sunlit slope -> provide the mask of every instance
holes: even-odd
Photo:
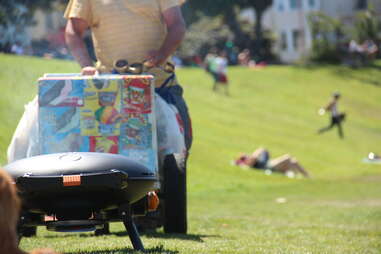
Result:
[[[227,97],[223,92],[213,93],[212,80],[202,69],[178,69],[178,79],[183,86],[193,120],[194,140],[187,171],[188,191],[188,214],[189,230],[187,235],[165,235],[160,229],[157,233],[143,235],[142,239],[147,249],[156,249],[155,253],[206,253],[210,254],[225,253],[380,253],[380,200],[381,164],[363,164],[362,159],[371,151],[381,153],[381,75],[378,68],[356,70],[335,66],[296,67],[288,66],[271,66],[258,70],[236,67],[229,68],[230,90],[231,96]],[[0,55],[0,120],[0,164],[6,164],[5,152],[12,134],[23,111],[23,105],[34,97],[36,90],[36,80],[46,72],[78,72],[78,65],[72,62]],[[23,238],[20,245],[22,249],[29,251],[34,248],[51,247],[62,253],[78,253],[83,254],[112,252],[125,254],[131,247],[121,223],[112,223],[112,235],[94,238],[92,233],[82,234],[66,234],[50,232],[39,226],[37,237]],[[230,161],[241,152],[250,152],[259,146],[268,147],[273,158],[287,152],[295,157],[312,173],[312,179],[289,179],[280,175],[266,176],[263,171],[245,170],[230,165]],[[328,124],[328,116],[318,116],[317,110],[326,104],[334,91],[341,91],[340,110],[345,111],[348,117],[344,125],[345,139],[339,140],[336,129],[321,135],[316,134],[317,129]]]
[[[225,96],[222,90],[216,94],[212,90],[212,79],[201,69],[179,69],[178,74],[180,83],[182,83],[193,120],[194,142],[190,163],[192,167],[199,168],[205,173],[214,174],[216,170],[222,172],[231,169],[228,162],[240,152],[250,152],[258,146],[269,147],[273,157],[286,153],[293,155],[316,177],[341,176],[370,172],[376,167],[362,163],[362,159],[371,151],[379,150],[381,138],[381,75],[378,68],[359,70],[331,66],[309,67],[272,66],[257,70],[239,67],[229,68],[230,96]],[[0,55],[0,79],[2,90],[0,94],[0,116],[3,123],[0,127],[0,162],[5,163],[5,153],[12,134],[23,111],[23,105],[34,97],[36,90],[36,80],[46,72],[78,72],[78,65],[73,62],[4,55]],[[345,140],[340,140],[335,129],[322,135],[317,135],[315,130],[329,123],[329,116],[319,116],[316,110],[328,102],[333,91],[339,91],[343,94],[339,109],[347,113],[347,120],[344,124]]]

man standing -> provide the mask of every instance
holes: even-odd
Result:
[[[344,136],[342,128],[341,123],[345,118],[345,114],[343,113],[339,113],[338,108],[338,101],[341,96],[340,93],[336,92],[333,94],[333,98],[326,107],[319,110],[319,114],[322,115],[327,111],[331,111],[331,120],[330,124],[326,127],[319,129],[318,133],[320,134],[331,129],[332,128],[336,125],[338,129],[338,133],[340,137],[341,138],[345,137]]]
[[[68,19],[65,32],[66,41],[73,55],[81,67],[83,75],[92,75],[98,72],[112,72],[114,61],[125,59],[130,63],[141,63],[146,60],[153,67],[148,71],[155,76],[155,84],[156,90],[167,102],[175,105],[180,113],[185,129],[185,140],[187,148],[190,148],[192,140],[190,121],[186,104],[182,97],[183,89],[178,85],[175,75],[165,72],[161,66],[167,63],[184,38],[185,32],[185,26],[180,7],[184,0],[122,0],[118,1],[106,0],[70,0],[64,16]],[[83,38],[87,28],[91,30],[97,62],[95,65],[89,55]]]
[[[185,0],[70,0],[64,15],[67,20],[65,35],[67,44],[76,60],[81,66],[83,75],[92,75],[98,72],[111,73],[117,60],[124,59],[131,63],[140,63],[145,62],[150,65],[149,73],[155,76],[155,90],[163,99],[177,108],[183,125],[186,148],[189,152],[192,142],[191,122],[186,104],[184,100],[182,87],[178,84],[174,73],[166,72],[164,66],[169,60],[184,38],[185,32],[185,26],[180,7]],[[83,39],[85,33],[90,28],[97,62],[94,64],[90,57]],[[168,231],[186,232],[186,221],[181,229],[167,230]],[[185,174],[185,164],[182,172]]]

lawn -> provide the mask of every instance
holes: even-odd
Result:
[[[355,70],[340,66],[271,66],[257,70],[239,67],[229,67],[230,90],[231,96],[225,96],[222,91],[216,93],[212,91],[212,80],[203,70],[196,68],[184,68],[178,70],[179,79],[183,86],[192,117],[194,132],[194,142],[188,167],[188,207],[189,230],[187,235],[167,235],[160,231],[141,235],[145,246],[152,253],[186,254],[195,253],[222,254],[241,253],[381,253],[381,164],[367,164],[362,161],[370,151],[381,153],[381,63],[372,67]],[[0,164],[6,164],[6,149],[12,134],[23,111],[23,105],[36,94],[36,80],[46,72],[78,72],[78,66],[72,62],[0,55],[0,82],[2,86],[0,97],[0,117],[3,123],[0,127]],[[113,223],[111,227],[112,235],[96,237],[91,233],[69,234],[49,232],[40,226],[36,237],[22,239],[20,246],[24,251],[47,246],[68,254],[133,253],[132,247],[121,223]],[[245,170],[230,165],[230,161],[241,152],[250,152],[259,146],[267,147],[273,157],[288,153],[297,158],[312,175],[311,179],[288,178],[280,175],[266,175],[261,171]],[[336,129],[319,136],[315,131],[329,122],[328,116],[320,116],[316,113],[320,107],[326,105],[333,91],[340,91],[342,95],[340,110],[345,111],[348,117],[344,125],[345,139],[339,139]]]

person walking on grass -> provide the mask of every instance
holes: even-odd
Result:
[[[217,56],[217,50],[216,48],[212,48],[205,57],[203,62],[203,66],[206,72],[210,74],[213,78],[214,76],[216,71],[215,60]]]
[[[228,62],[225,51],[221,51],[218,55],[214,60],[215,67],[214,80],[213,91],[217,91],[218,87],[224,87],[226,96],[227,95],[229,95],[228,87],[229,83],[227,75],[227,70]]]
[[[329,125],[318,130],[318,134],[321,134],[331,129],[335,126],[337,126],[338,130],[338,134],[340,138],[344,138],[343,130],[342,127],[342,123],[345,119],[345,113],[339,113],[338,108],[338,102],[341,96],[339,92],[335,92],[332,97],[333,97],[326,107],[320,109],[319,112],[320,115],[324,115],[327,110],[331,113],[331,120]]]

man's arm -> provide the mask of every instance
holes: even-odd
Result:
[[[331,111],[333,106],[334,106],[335,102],[333,101],[329,102],[329,103],[325,108],[326,111]]]
[[[167,35],[163,43],[159,49],[149,52],[147,59],[151,62],[151,64],[155,66],[163,64],[169,56],[173,54],[181,43],[185,35],[186,29],[185,23],[181,11],[180,6],[176,6],[170,8],[163,11],[162,15],[165,23],[167,27]]]
[[[85,32],[89,27],[86,21],[82,19],[76,18],[70,18],[67,23],[65,31],[65,39],[68,46],[72,54],[76,60],[82,68],[82,75],[92,75],[96,73],[96,70],[93,64],[92,60],[90,56],[83,38]]]

